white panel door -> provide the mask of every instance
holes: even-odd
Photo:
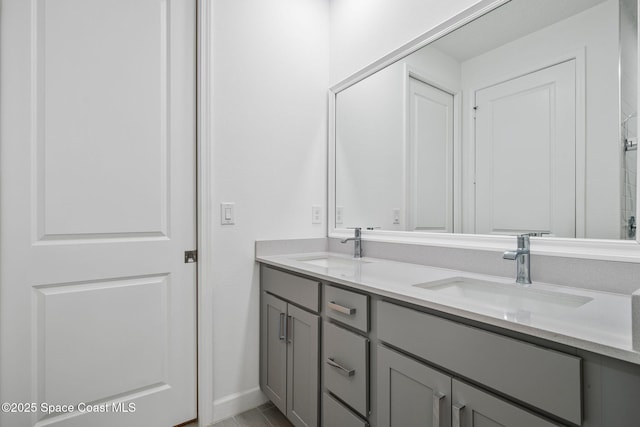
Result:
[[[409,81],[409,145],[407,150],[408,216],[409,230],[419,230],[435,232],[453,232],[453,137],[454,99],[452,95],[410,76]]]
[[[1,0],[0,44],[0,402],[33,403],[30,407],[15,406],[16,413],[1,411],[1,426],[171,426],[196,418],[196,264],[184,264],[184,251],[195,249],[195,0]]]
[[[526,232],[550,233],[558,237],[576,237],[576,199],[575,195],[576,179],[576,100],[575,61],[571,60],[490,87],[476,92],[476,232],[483,234],[514,234]]]

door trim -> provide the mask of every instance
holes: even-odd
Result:
[[[409,118],[411,109],[410,104],[410,82],[412,78],[451,95],[453,99],[453,129],[452,166],[453,172],[451,177],[452,181],[452,221],[453,233],[462,232],[461,211],[462,202],[461,193],[462,175],[461,171],[462,147],[461,93],[460,89],[454,90],[431,77],[426,73],[409,64],[405,64],[403,76],[403,109],[403,124],[404,174],[403,190],[404,196],[402,225],[408,225],[410,216],[409,212],[411,195],[409,191],[411,177],[409,163],[410,143],[410,122]]]
[[[197,219],[197,244],[199,257],[197,271],[197,401],[198,425],[204,427],[213,423],[213,315],[212,256],[212,246],[213,216],[211,210],[211,196],[213,188],[213,153],[211,147],[213,125],[212,121],[213,75],[213,0],[197,0],[197,40],[196,69],[197,74],[196,145],[197,165],[196,169]]]

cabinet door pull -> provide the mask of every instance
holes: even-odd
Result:
[[[328,303],[328,307],[333,310],[344,314],[350,315],[354,315],[356,312],[356,308],[352,308],[343,306],[339,304],[335,303],[335,301],[329,301]]]
[[[453,409],[452,413],[453,417],[452,422],[452,427],[461,427],[462,410],[466,407],[465,406],[464,404],[457,403],[457,404],[452,405],[452,409]]]
[[[286,335],[285,318],[285,313],[280,313],[279,316],[279,330],[278,334],[279,336],[279,340],[285,340]]]
[[[332,358],[328,358],[326,362],[329,365],[337,369],[339,373],[340,373],[345,376],[350,377],[354,375],[355,373],[355,369],[348,369],[335,362]]]
[[[434,391],[433,396],[433,420],[432,425],[435,427],[440,427],[441,402],[444,400],[445,395],[439,392]]]
[[[287,339],[287,343],[291,343],[292,341],[293,330],[292,323],[292,316],[288,315],[290,316],[287,316],[286,333]]]

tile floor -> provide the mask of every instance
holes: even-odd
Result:
[[[270,402],[268,402],[260,406],[230,418],[218,422],[213,425],[213,427],[293,427],[292,425],[276,407]]]
[[[215,423],[212,427],[294,427],[275,406],[270,401],[260,406],[252,409],[230,418]],[[182,427],[198,427],[197,421],[181,426]]]

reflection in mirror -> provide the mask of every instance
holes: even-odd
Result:
[[[511,0],[502,6],[337,93],[335,124],[335,228],[359,226],[390,230],[494,234],[535,233],[548,236],[607,239],[635,239],[637,116],[637,13],[635,0]]]

